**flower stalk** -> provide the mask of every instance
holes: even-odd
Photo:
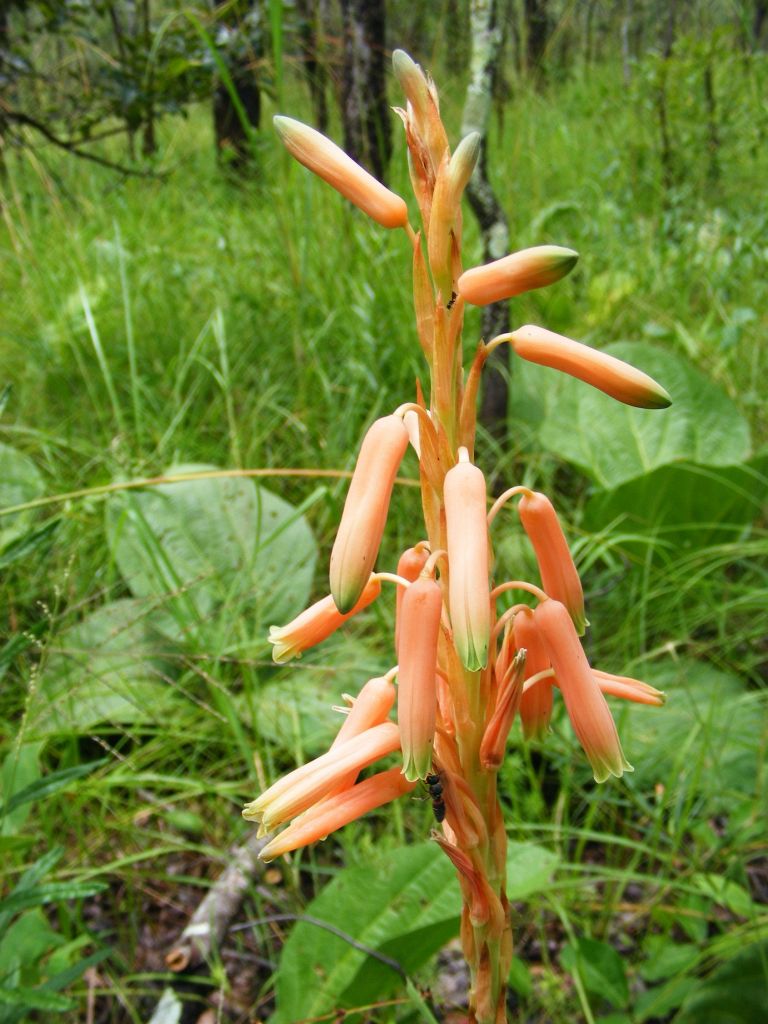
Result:
[[[581,580],[553,506],[546,496],[520,484],[508,488],[488,511],[485,475],[475,462],[476,406],[483,366],[491,350],[506,341],[523,358],[566,372],[631,405],[661,409],[670,398],[657,382],[619,360],[539,327],[525,327],[478,346],[466,366],[462,354],[463,303],[483,305],[555,282],[568,273],[578,259],[574,250],[553,246],[534,247],[463,273],[461,261],[461,197],[479,154],[479,137],[470,134],[451,155],[434,84],[408,55],[398,49],[393,56],[394,71],[407,100],[398,112],[405,129],[410,175],[421,220],[418,231],[411,228],[404,203],[316,131],[284,117],[275,122],[289,153],[383,226],[407,229],[417,337],[429,371],[430,387],[372,425],[363,440],[331,556],[330,593],[287,626],[270,630],[275,661],[285,661],[324,639],[374,600],[384,579],[397,584],[394,644],[398,667],[362,686],[329,752],[284,777],[246,807],[244,814],[265,832],[286,824],[261,854],[266,860],[316,841],[345,824],[405,794],[424,780],[432,797],[437,828],[432,835],[454,865],[464,901],[460,935],[470,972],[469,1024],[504,1024],[512,941],[506,886],[506,830],[497,791],[498,776],[518,711],[525,740],[545,740],[558,692],[598,782],[629,770],[605,695],[658,706],[665,696],[642,682],[591,669],[578,638],[587,626]],[[414,545],[401,555],[396,572],[373,572],[385,527],[395,476],[410,443],[418,461],[424,522],[413,530]],[[520,521],[539,565],[540,582],[496,579],[491,534],[498,511],[516,496]],[[521,591],[528,603],[496,608],[510,591]],[[390,719],[397,675],[397,724]],[[360,772],[375,764],[374,774],[361,780]]]

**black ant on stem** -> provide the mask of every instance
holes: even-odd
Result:
[[[425,776],[425,783],[428,789],[433,808],[435,818],[438,823],[442,823],[445,819],[446,809],[443,797],[443,788],[439,772],[433,772]]]

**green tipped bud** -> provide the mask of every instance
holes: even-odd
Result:
[[[465,301],[478,306],[484,306],[558,281],[572,270],[578,259],[578,253],[570,249],[551,245],[546,245],[526,249],[485,265],[469,269],[459,278],[458,289]]]
[[[459,200],[471,177],[480,154],[482,138],[478,132],[471,132],[462,139],[451,157],[448,171],[450,187],[455,202]]]

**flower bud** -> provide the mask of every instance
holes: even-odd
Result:
[[[578,259],[578,255],[575,251],[558,246],[546,245],[529,248],[502,258],[491,263],[469,269],[462,274],[458,281],[458,291],[465,301],[478,306],[482,306],[518,295],[556,282],[571,271]]]
[[[563,336],[534,325],[526,325],[511,333],[510,339],[516,353],[527,361],[560,370],[593,386],[619,401],[631,406],[650,409],[662,409],[668,407],[672,400],[664,388],[648,375],[615,357]]]
[[[429,552],[426,545],[419,548],[415,547],[407,549],[400,557],[397,568],[397,575],[411,582],[417,580],[429,556]],[[403,599],[408,588],[398,585],[396,596],[395,627],[395,653],[398,657],[400,631],[401,627]]]
[[[450,616],[456,648],[465,667],[470,670],[482,669],[487,663],[490,629],[489,561],[487,527],[487,504],[485,479],[480,469],[467,461],[461,461],[446,473],[444,488],[449,572]]]
[[[479,132],[471,132],[462,139],[452,155],[450,161],[448,175],[453,202],[458,203],[473,173],[481,151],[482,137]]]
[[[390,415],[375,421],[365,435],[350,485],[330,561],[330,589],[337,607],[342,614],[348,612],[358,600],[374,566],[386,521],[394,479],[409,442],[408,432],[400,416]]]
[[[351,158],[339,147],[324,135],[299,121],[278,114],[273,119],[275,127],[285,146],[294,158],[315,173],[381,225],[388,228],[404,227],[408,222],[408,211],[404,200],[391,191]]]
[[[402,601],[398,656],[399,661],[398,684],[398,718],[403,756],[403,772],[409,781],[424,778],[431,771],[437,704],[436,682],[437,652],[442,606],[442,594],[439,584],[431,577],[421,577],[407,588]]]
[[[620,778],[624,771],[631,771],[632,767],[625,759],[610,710],[589,665],[569,614],[564,605],[552,598],[540,603],[534,611],[534,622],[542,638],[564,699],[573,728],[592,765],[595,780],[602,783],[610,774]]]
[[[518,513],[525,531],[533,547],[539,567],[543,588],[547,595],[563,603],[570,613],[579,636],[584,634],[586,623],[582,585],[556,512],[548,496],[538,492],[525,492],[518,505]]]

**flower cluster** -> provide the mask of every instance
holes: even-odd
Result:
[[[525,326],[480,345],[467,371],[462,364],[461,335],[465,303],[485,305],[555,282],[571,270],[578,257],[572,249],[541,245],[463,272],[461,265],[461,198],[481,149],[478,135],[469,135],[450,153],[434,85],[405,53],[396,50],[393,69],[408,101],[398,112],[405,126],[411,179],[422,222],[418,233],[410,226],[406,203],[315,130],[283,116],[274,121],[288,152],[381,225],[404,228],[411,245],[416,332],[431,373],[429,402],[421,395],[371,424],[362,442],[330,559],[329,594],[284,627],[270,629],[274,661],[284,662],[319,643],[378,597],[383,581],[397,585],[394,643],[397,663],[384,677],[369,680],[354,697],[331,750],[277,782],[243,810],[267,834],[287,824],[261,851],[266,860],[321,839],[356,818],[412,790],[423,779],[439,797],[439,831],[433,834],[456,868],[464,897],[462,940],[472,972],[472,1020],[503,1022],[503,990],[511,949],[504,874],[506,835],[495,788],[513,722],[519,713],[525,738],[544,739],[549,728],[555,688],[560,690],[575,733],[599,782],[629,770],[605,695],[659,705],[665,695],[641,682],[592,669],[579,640],[587,627],[582,586],[555,508],[546,496],[519,485],[506,491],[489,507],[485,476],[474,461],[475,405],[483,364],[494,347],[507,342],[521,358],[571,374],[625,403],[649,409],[668,406],[669,395],[646,374],[598,350],[536,326]],[[410,444],[418,456],[425,537],[402,554],[395,573],[375,571],[396,475]],[[512,498],[538,564],[540,581],[506,580],[495,584],[491,529],[499,511]],[[510,591],[522,591],[530,602],[497,613],[498,598]],[[402,761],[360,780],[361,771],[394,754]]]

